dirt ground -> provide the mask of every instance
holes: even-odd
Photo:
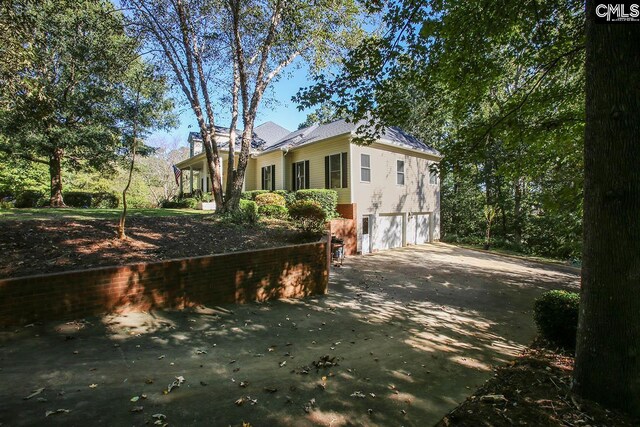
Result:
[[[534,298],[550,288],[576,288],[579,274],[575,270],[480,253],[442,244],[434,244],[347,258],[343,267],[333,268],[328,296],[256,304],[203,308],[187,312],[130,313],[0,330],[0,373],[4,387],[0,388],[0,423],[4,426],[41,425],[152,425],[161,418],[159,425],[256,426],[434,425],[495,374],[493,369],[515,358],[535,336],[531,310]],[[170,383],[184,377],[182,385],[166,393]]]
[[[572,394],[571,387],[574,357],[546,348],[544,342],[535,342],[531,348],[527,348],[515,361],[496,369],[496,375],[476,391],[462,404],[453,410],[438,423],[436,427],[474,427],[486,425],[507,427],[515,424],[537,426],[633,426],[639,424],[623,414],[605,409],[596,403],[580,399]]]
[[[298,234],[288,223],[281,221],[270,221],[254,227],[239,226],[213,221],[211,216],[193,215],[194,216],[134,217],[127,220],[127,233],[129,240],[116,240],[117,220],[107,219],[82,220],[66,219],[7,221],[0,223],[0,278],[14,277],[95,267],[155,261],[283,245],[299,242]]]

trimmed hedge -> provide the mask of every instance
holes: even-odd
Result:
[[[246,191],[241,194],[241,199],[248,200],[255,200],[256,196],[260,194],[265,194],[270,192],[267,190],[252,190],[250,191]]]
[[[25,190],[18,194],[15,201],[15,208],[33,208],[43,206],[46,202],[45,196],[42,192],[35,190]]]
[[[317,202],[312,200],[299,200],[291,205],[289,209],[289,214],[295,225],[303,231],[307,233],[315,234],[319,234],[324,231],[327,218],[326,213],[322,206]]]
[[[276,190],[272,192],[279,195],[280,195],[285,199],[285,203],[287,207],[288,207],[296,201],[295,194],[295,193],[290,191],[284,190]]]
[[[257,194],[254,200],[258,206],[280,206],[284,207],[286,203],[285,198],[279,194],[271,193],[263,193],[261,194]]]
[[[258,211],[259,215],[271,218],[282,219],[286,219],[288,216],[288,210],[285,206],[277,205],[258,205]]]
[[[117,208],[119,204],[119,200],[117,196],[108,192],[94,193],[77,191],[63,192],[63,197],[65,204],[72,207],[85,208]]]
[[[239,219],[241,223],[256,223],[259,218],[258,205],[254,201],[246,200],[241,199],[239,203],[239,211],[234,215],[239,215]]]
[[[545,292],[545,293],[535,301],[534,308],[534,319],[538,329],[543,338],[568,350],[575,350],[578,320],[579,306],[579,293],[557,290]]]
[[[338,216],[336,209],[338,196],[336,190],[322,189],[303,189],[295,192],[295,197],[297,201],[313,201],[319,204],[325,213],[326,215],[325,221]]]
[[[198,200],[194,198],[182,198],[184,199],[172,200],[166,200],[161,203],[162,208],[179,209],[183,209],[187,208],[191,209],[195,209],[198,203]]]

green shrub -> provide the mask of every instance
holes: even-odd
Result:
[[[271,193],[262,193],[256,195],[254,200],[258,206],[269,206],[267,205],[276,206],[280,206],[284,207],[286,203],[285,198],[279,194]]]
[[[166,200],[161,203],[163,208],[180,209],[188,208],[191,209],[195,209],[198,203],[198,200],[194,198],[185,198],[181,199],[171,200]]]
[[[113,209],[119,207],[119,198],[115,194],[107,192],[101,192],[92,194],[91,205],[92,208],[98,208]]]
[[[14,208],[15,204],[15,201],[9,198],[4,198],[0,199],[0,209],[10,209]]]
[[[285,205],[288,207],[296,201],[295,194],[295,193],[285,190],[276,190],[272,192],[279,195],[281,195],[285,200]]]
[[[568,350],[575,349],[578,319],[579,305],[579,293],[557,290],[553,290],[545,293],[535,301],[534,308],[534,319],[538,329],[543,338]]]
[[[285,206],[277,205],[258,205],[258,211],[259,215],[271,218],[280,219],[287,219],[288,215],[288,210]]]
[[[67,206],[82,208],[87,208],[91,207],[92,195],[90,192],[76,191],[71,191],[63,193],[63,197],[64,201]]]
[[[338,196],[336,190],[322,189],[303,189],[295,192],[296,201],[313,201],[318,203],[324,211],[326,215],[326,219],[331,219],[338,216],[336,210]]]
[[[269,192],[268,190],[252,190],[250,191],[246,191],[241,194],[241,199],[248,200],[255,200],[256,196],[260,194],[270,193]]]
[[[46,204],[46,200],[44,195],[42,192],[35,190],[25,190],[17,195],[15,203],[15,208],[33,208],[42,206]]]
[[[312,234],[320,234],[324,231],[327,218],[326,212],[318,202],[311,200],[299,200],[291,205],[289,209],[289,214],[295,225],[303,231]]]
[[[229,222],[236,224],[253,224],[257,222],[259,218],[258,206],[255,202],[251,200],[241,199],[239,203],[239,209],[233,212],[227,213],[223,215],[222,220]]]

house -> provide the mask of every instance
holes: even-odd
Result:
[[[395,127],[386,128],[380,138],[369,146],[356,145],[352,139],[359,124],[339,120],[327,124],[315,125],[292,132],[270,121],[255,127],[250,159],[247,167],[244,190],[294,190],[310,188],[332,188],[338,193],[338,211],[342,217],[352,222],[350,229],[352,246],[348,252],[359,252],[363,253],[439,240],[440,220],[440,184],[437,172],[431,166],[443,159],[439,152],[416,138]],[[189,192],[199,189],[210,191],[211,186],[205,165],[206,160],[198,132],[189,134],[190,157],[176,165],[182,170]],[[216,134],[221,142],[221,152],[225,152],[224,143],[228,143],[229,129],[216,127]],[[227,169],[223,163],[223,183],[226,179]],[[186,184],[181,180],[181,188]]]

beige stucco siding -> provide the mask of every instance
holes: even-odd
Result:
[[[376,143],[369,146],[351,145],[351,166],[354,172],[352,178],[355,191],[353,197],[358,206],[358,214],[364,214],[414,212],[432,212],[439,209],[439,185],[429,185],[429,165],[435,161],[434,157]],[[370,155],[371,182],[361,182],[361,154],[366,154]],[[404,185],[397,185],[397,160],[404,160],[405,180]]]
[[[310,188],[319,189],[325,189],[325,156],[347,152],[347,170],[342,173],[347,173],[347,182],[351,185],[350,172],[350,156],[349,154],[350,144],[348,135],[344,135],[303,146],[289,151],[285,156],[286,165],[285,170],[285,188],[292,191],[292,163],[309,160]],[[338,194],[338,204],[344,204],[351,203],[351,188],[335,188]]]

